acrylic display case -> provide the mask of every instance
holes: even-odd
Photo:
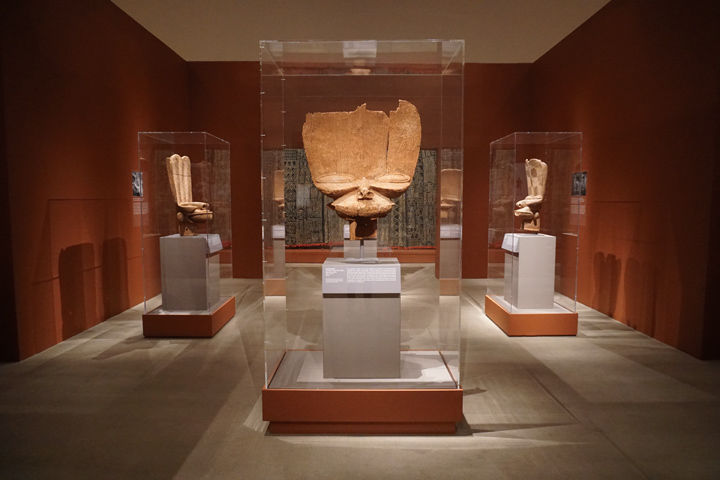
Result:
[[[420,40],[416,41],[372,41],[260,42],[261,80],[264,303],[265,327],[265,387],[263,391],[263,419],[270,421],[271,432],[399,433],[403,432],[452,433],[462,414],[462,391],[459,374],[462,193],[462,128],[464,41]],[[408,177],[409,188],[397,198],[388,214],[377,218],[376,238],[358,238],[359,228],[327,206],[334,200],[317,189],[309,161],[302,128],[313,113],[352,112],[363,105],[374,115],[390,115],[404,102],[412,103],[420,116],[421,130],[416,164]],[[364,172],[338,171],[348,183],[376,185],[372,170],[387,155],[381,152]],[[346,164],[367,128],[345,131],[348,145],[337,150],[337,165]],[[381,151],[393,144],[391,125],[390,140],[380,140]]]
[[[221,277],[232,277],[231,249],[232,245],[230,199],[230,143],[204,132],[139,132],[138,137],[138,171],[133,173],[133,194],[139,197],[142,242],[144,293],[143,334],[148,337],[212,337],[235,314],[235,297],[222,291]]]
[[[582,170],[582,132],[517,132],[490,143],[490,166],[488,254],[488,293],[485,298],[485,313],[508,335],[575,335],[577,331],[576,295],[579,228],[584,219],[585,174]]]

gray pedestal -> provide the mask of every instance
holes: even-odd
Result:
[[[323,374],[325,378],[400,378],[400,285],[401,271],[397,259],[383,258],[371,263],[329,257],[324,263],[322,269],[323,295],[323,333],[324,337]]]
[[[377,239],[366,239],[364,240],[344,240],[344,259],[373,259],[377,258]]]
[[[461,225],[455,224],[440,225],[439,273],[440,278],[460,278],[461,264]]]
[[[219,256],[214,254],[222,249],[219,235],[215,234],[192,236],[181,236],[176,234],[160,238],[161,281],[162,293],[162,308],[166,311],[203,311],[207,310],[219,301],[219,279],[220,275]]]
[[[273,225],[272,228],[273,242],[272,265],[272,272],[271,277],[274,278],[284,279],[286,275],[285,270],[285,225]]]
[[[513,306],[522,309],[546,309],[553,308],[554,300],[555,256],[556,237],[542,234],[505,234],[502,247],[507,253],[505,254],[504,293],[505,300]]]

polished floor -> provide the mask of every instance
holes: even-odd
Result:
[[[164,478],[295,479],[401,478],[416,479],[465,478],[659,479],[663,478],[720,479],[720,362],[702,362],[634,331],[593,310],[581,307],[579,336],[555,338],[508,338],[481,312],[485,283],[480,280],[465,281],[462,302],[462,375],[465,420],[455,436],[274,436],[266,433],[266,424],[261,420],[260,393],[264,381],[263,326],[261,315],[261,282],[252,280],[232,280],[224,287],[238,292],[238,314],[214,339],[144,339],[141,334],[140,307],[136,307],[21,363],[0,365],[0,478],[64,479]]]

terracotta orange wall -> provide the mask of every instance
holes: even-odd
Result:
[[[530,107],[529,64],[465,64],[464,115],[463,241],[462,277],[467,278],[483,278],[487,276],[488,251],[488,202],[489,170],[489,143],[515,131],[528,130],[531,122],[528,112]]]
[[[259,99],[260,83],[259,62],[189,62],[190,91],[190,129],[209,132],[230,142],[231,153],[232,235],[233,276],[243,278],[260,278],[262,274],[260,160],[260,103]]]
[[[575,130],[584,132],[583,161],[588,174],[586,225],[581,229],[578,300],[664,342],[698,356],[713,354],[702,343],[713,310],[706,309],[706,297],[718,296],[717,281],[708,283],[709,274],[717,269],[717,254],[711,254],[711,224],[717,224],[717,211],[713,211],[713,174],[717,176],[720,93],[720,9],[716,1],[685,2],[614,0],[531,66],[534,130]],[[714,248],[718,239],[715,227]]]
[[[7,169],[10,235],[17,316],[15,325],[2,323],[2,335],[10,334],[18,349],[4,348],[3,358],[24,358],[40,351],[142,301],[139,219],[130,191],[130,172],[137,166],[137,132],[141,130],[186,130],[188,126],[188,84],[186,63],[113,4],[89,0],[65,2],[30,0],[4,3],[0,12],[2,27],[2,112],[4,127],[4,165]]]

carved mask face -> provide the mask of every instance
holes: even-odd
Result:
[[[342,218],[357,220],[377,218],[387,215],[394,205],[391,199],[399,196],[410,186],[419,154],[421,131],[420,118],[415,105],[400,99],[398,108],[390,113],[389,118],[384,112],[367,110],[364,104],[349,112],[308,113],[303,128],[303,141],[313,182],[318,189],[335,200],[330,205]]]

